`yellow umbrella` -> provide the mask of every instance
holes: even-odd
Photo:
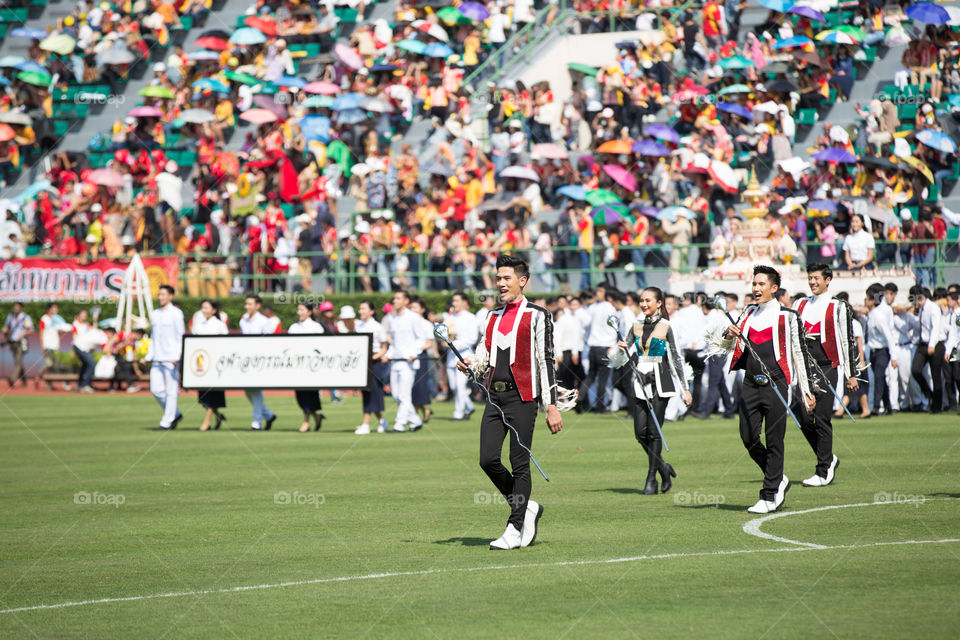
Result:
[[[934,183],[934,176],[928,166],[918,159],[912,156],[910,156],[901,159],[923,175],[927,179],[930,184]]]
[[[58,34],[45,38],[39,45],[42,50],[48,51],[62,55],[68,55],[74,51],[76,44],[76,40],[68,34]]]

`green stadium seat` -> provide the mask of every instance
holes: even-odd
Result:
[[[797,113],[797,117],[796,121],[799,126],[812,126],[818,121],[818,114],[816,109],[809,108],[807,109],[800,109]]]

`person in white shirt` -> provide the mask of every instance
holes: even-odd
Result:
[[[928,411],[933,414],[939,414],[942,410],[943,389],[942,384],[942,371],[945,361],[945,332],[942,320],[942,313],[937,305],[930,298],[929,290],[917,285],[910,288],[910,294],[920,325],[917,348],[912,361],[911,372],[914,379],[920,387],[921,392],[928,402]],[[929,365],[932,390],[922,373],[925,365]]]
[[[706,363],[699,353],[705,348],[705,320],[703,308],[707,296],[703,293],[696,293],[688,292],[683,294],[681,307],[670,316],[684,360],[692,369],[692,376],[690,380],[692,387],[692,407],[699,407],[701,402],[701,382]],[[667,414],[669,420],[675,411],[680,417],[687,411],[679,396],[673,396]]]
[[[554,320],[554,349],[557,356],[558,365],[557,378],[559,386],[569,389],[578,389],[584,376],[584,372],[580,364],[580,354],[584,341],[584,329],[575,314],[582,308],[579,298],[573,295],[568,299],[562,295],[559,299],[559,307]]]
[[[362,301],[358,307],[359,321],[355,323],[355,332],[360,333],[370,333],[372,337],[371,352],[372,356],[371,361],[372,372],[370,389],[362,392],[363,414],[363,420],[361,425],[357,427],[354,433],[360,435],[370,434],[370,426],[371,414],[376,415],[378,422],[377,433],[384,433],[389,425],[383,416],[384,406],[384,388],[389,368],[387,356],[388,345],[386,332],[383,327],[376,319],[373,304],[368,301]]]
[[[159,306],[150,313],[151,341],[145,360],[151,362],[150,375],[150,390],[164,411],[157,430],[174,430],[183,417],[178,408],[179,378],[179,369],[182,352],[182,339],[185,332],[185,325],[182,311],[173,305],[174,289],[171,285],[161,285],[158,294]]]
[[[320,431],[324,415],[320,412],[322,408],[320,393],[318,389],[299,389],[295,391],[296,402],[303,413],[304,419],[299,429],[300,433],[309,432],[310,428],[310,419],[313,418],[315,431]],[[288,334],[322,334],[326,333],[324,326],[312,319],[313,311],[313,305],[302,301],[297,306],[296,310],[298,322],[291,325],[288,330]]]
[[[23,311],[23,303],[15,302],[5,321],[2,331],[5,341],[10,346],[14,359],[14,369],[13,374],[9,379],[10,388],[13,388],[16,382],[22,380],[24,387],[28,383],[23,365],[23,356],[26,351],[27,336],[35,331],[31,317]]]
[[[723,402],[723,418],[733,417],[735,410],[735,405],[727,385],[725,369],[728,358],[720,353],[706,359],[706,368],[708,376],[707,393],[697,411],[692,413],[695,417],[703,419],[709,418],[711,414],[719,408],[719,402]],[[705,334],[710,333],[719,333],[726,329],[729,322],[723,311],[710,304],[704,304],[705,308],[710,307],[704,319]],[[737,315],[735,307],[730,313]],[[726,295],[719,292],[717,296]]]
[[[485,327],[487,318],[496,305],[496,294],[491,292],[481,295],[481,301],[482,307],[477,311],[475,315],[478,327]]]
[[[589,350],[589,370],[583,385],[588,393],[583,411],[604,412],[609,405],[611,399],[607,393],[611,378],[610,369],[606,364],[607,351],[618,343],[617,330],[607,325],[607,318],[612,315],[616,315],[616,309],[607,299],[606,288],[601,284],[596,290],[596,302],[590,310],[590,327],[587,343]]]
[[[390,371],[390,380],[391,394],[398,405],[393,431],[398,432],[406,431],[408,424],[411,431],[419,430],[423,424],[414,407],[412,400],[412,390],[415,374],[414,365],[423,349],[423,340],[420,336],[420,328],[423,318],[408,308],[410,297],[406,291],[402,290],[395,293],[392,304],[393,315],[389,324],[389,347],[387,356],[391,364]]]
[[[874,283],[867,288],[864,304],[868,311],[867,320],[867,345],[873,378],[873,412],[878,414],[885,413],[889,416],[893,411],[893,401],[891,397],[896,391],[888,385],[888,367],[896,368],[899,362],[891,355],[897,344],[897,336],[893,311],[884,298],[884,289],[882,284]]]
[[[191,322],[191,333],[195,335],[228,335],[229,331],[226,325],[219,317],[219,303],[209,299],[205,299],[201,303],[199,319],[195,315]],[[219,411],[226,406],[224,389],[199,389],[198,394],[198,403],[205,408],[205,415],[199,431],[208,431],[211,427],[211,421],[215,416],[214,430],[219,429],[222,423],[227,418]]]
[[[87,310],[81,309],[72,324],[73,342],[73,348],[75,353],[81,361],[81,366],[77,383],[77,391],[83,393],[92,393],[94,389],[90,386],[93,376],[95,364],[91,352],[96,346],[105,342],[100,337],[100,332],[89,324]]]
[[[432,414],[431,402],[436,381],[432,374],[433,362],[440,360],[433,339],[433,325],[428,319],[429,312],[424,301],[417,296],[412,298],[408,304],[407,308],[419,317],[419,322],[416,326],[416,339],[422,346],[416,360],[413,365],[414,373],[414,381],[411,391],[411,399],[415,410],[421,417],[422,424],[428,423]]]
[[[273,323],[260,312],[262,301],[258,295],[251,294],[246,297],[244,305],[244,314],[239,321],[239,325],[242,335],[261,335],[272,334],[274,330]],[[258,431],[271,429],[276,418],[275,414],[265,406],[263,392],[259,389],[246,389],[245,393],[253,408],[251,430]]]
[[[953,411],[958,408],[958,395],[960,395],[960,290],[954,289],[947,294],[947,312],[944,317],[946,325],[947,335],[945,346],[944,357],[946,361],[946,366],[951,374],[952,387],[947,390],[949,410]]]
[[[41,379],[55,364],[55,356],[60,350],[60,334],[72,331],[72,327],[58,312],[58,306],[56,302],[52,302],[47,305],[45,313],[41,318],[39,324],[39,329],[41,336],[41,344],[44,354],[44,367],[40,375]],[[47,390],[52,390],[51,382],[46,382]],[[64,382],[64,391],[69,390],[68,383]]]
[[[851,232],[844,240],[842,247],[846,269],[856,271],[873,268],[873,264],[875,248],[875,242],[873,236],[865,230],[863,218],[858,214],[852,214],[851,219]]]
[[[464,358],[472,357],[474,348],[479,340],[479,326],[475,315],[470,312],[468,299],[465,293],[457,292],[452,297],[452,306],[453,312],[448,315],[446,320],[449,330],[449,336],[454,346]],[[457,369],[456,364],[458,360],[452,349],[448,351],[446,357],[446,369],[449,386],[454,396],[455,406],[453,416],[453,420],[467,420],[475,410],[470,394],[467,377],[460,374]]]

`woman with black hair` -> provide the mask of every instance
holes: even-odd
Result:
[[[668,402],[671,397],[681,393],[686,405],[690,405],[692,400],[682,358],[675,335],[669,323],[667,313],[663,306],[664,296],[660,288],[650,287],[642,291],[639,306],[643,316],[634,323],[625,339],[617,344],[633,361],[640,378],[635,377],[633,388],[637,400],[634,404],[634,420],[635,436],[648,455],[648,473],[643,491],[644,496],[658,494],[657,472],[663,479],[659,490],[665,493],[672,487],[672,477],[677,477],[673,467],[662,459],[663,440],[656,424],[663,425]]]
[[[418,335],[424,337],[423,350],[418,354],[415,364],[414,381],[411,393],[412,401],[416,411],[422,415],[423,424],[428,423],[432,414],[431,401],[435,387],[431,379],[430,370],[432,363],[431,355],[434,351],[433,326],[427,319],[428,310],[423,300],[417,296],[410,300],[410,310],[419,316],[421,320]]]
[[[297,403],[304,415],[304,420],[298,431],[302,433],[310,432],[310,418],[313,417],[315,425],[314,431],[320,431],[324,415],[320,412],[322,408],[320,393],[318,389],[304,389],[294,391]],[[321,324],[312,319],[313,311],[313,304],[303,302],[298,304],[296,310],[299,321],[288,328],[288,334],[323,334],[327,332]]]
[[[227,326],[219,316],[220,306],[218,302],[208,299],[201,301],[200,314],[194,318],[190,330],[193,335],[225,335],[229,333]],[[224,389],[199,389],[198,394],[198,402],[207,410],[199,430],[204,431],[210,430],[211,418],[216,418],[213,429],[218,430],[226,418],[220,410],[226,406]]]

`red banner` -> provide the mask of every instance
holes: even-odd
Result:
[[[109,301],[118,299],[122,281],[129,263],[104,259],[84,263],[73,259],[26,258],[0,261],[0,301],[31,301],[64,300]],[[151,295],[156,298],[160,284],[177,285],[179,261],[176,257],[142,258],[145,270],[151,284]]]

